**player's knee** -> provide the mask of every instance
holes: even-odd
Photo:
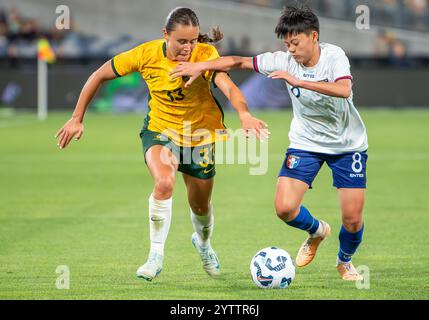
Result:
[[[166,176],[168,177],[162,177],[156,178],[155,183],[155,193],[160,197],[165,198],[169,198],[172,196],[174,187],[174,181],[175,183],[174,177]]]
[[[284,221],[288,221],[292,219],[292,218],[296,216],[297,211],[299,211],[299,206],[295,204],[292,202],[283,201],[281,202],[276,202],[275,209],[276,209],[276,213],[279,218]]]
[[[358,215],[354,217],[343,217],[343,224],[344,226],[349,232],[354,233],[360,231],[362,227],[362,220],[360,215]]]
[[[191,204],[191,208],[193,213],[197,215],[202,216],[207,214],[209,210],[209,205],[208,203],[206,204]]]

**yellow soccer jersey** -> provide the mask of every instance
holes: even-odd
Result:
[[[168,59],[166,55],[166,42],[162,39],[142,44],[128,51],[116,55],[112,60],[112,67],[117,76],[123,76],[132,72],[139,72],[148,85],[149,95],[148,113],[145,120],[144,129],[162,133],[167,136],[177,145],[187,147],[206,144],[219,140],[223,140],[225,134],[219,135],[219,131],[224,133],[225,129],[223,122],[223,112],[220,106],[212,95],[210,84],[216,75],[213,71],[208,71],[200,77],[188,88],[184,88],[185,81],[181,78],[171,79],[169,74],[179,63]],[[194,49],[189,61],[194,62],[212,60],[218,58],[219,54],[214,46],[206,44],[198,43]]]

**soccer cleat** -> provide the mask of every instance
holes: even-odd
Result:
[[[309,236],[304,242],[300,248],[297,255],[296,260],[296,265],[299,267],[303,267],[311,263],[314,258],[318,248],[321,242],[329,236],[331,230],[329,225],[325,221],[320,220],[319,222],[323,227],[322,231],[322,235],[318,237],[313,237]]]
[[[154,253],[151,252],[147,261],[145,264],[139,267],[136,273],[137,277],[142,278],[148,281],[152,281],[157,275],[159,275],[162,270],[163,259],[163,255],[154,252]]]
[[[342,279],[348,281],[361,281],[363,280],[363,276],[359,274],[351,262],[344,262],[340,261],[337,257],[337,269]]]
[[[206,247],[204,247],[200,245],[197,237],[198,237],[197,233],[196,232],[192,234],[192,243],[193,245],[197,250],[201,258],[202,264],[203,262],[203,267],[207,274],[213,277],[216,277],[220,275],[220,266],[218,258],[216,254],[210,245]]]

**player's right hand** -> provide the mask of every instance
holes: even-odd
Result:
[[[259,119],[254,117],[248,112],[244,112],[238,115],[242,124],[242,128],[244,133],[247,138],[251,136],[256,136],[256,138],[262,141],[266,141],[268,140],[271,133],[268,129],[268,125],[263,121]]]
[[[74,118],[71,118],[71,119],[67,121],[63,127],[59,130],[55,136],[55,139],[58,139],[57,144],[61,150],[62,149],[65,148],[70,142],[74,137],[76,139],[74,140],[79,140],[83,134],[84,128],[83,123],[82,123],[78,120]]]
[[[189,77],[186,82],[185,84],[185,88],[189,87],[203,72],[204,71],[202,63],[180,62],[173,71],[169,74],[172,78],[173,80],[179,77]]]

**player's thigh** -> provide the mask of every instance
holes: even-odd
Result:
[[[354,189],[365,189],[366,187],[367,176],[366,172],[368,155],[365,151],[361,152],[355,152],[338,155],[327,156],[326,162],[332,171],[333,181],[333,186],[337,188]]]
[[[331,168],[333,177],[333,184],[338,190],[340,205],[342,213],[342,218],[344,226],[351,232],[359,231],[362,225],[362,214],[365,200],[366,178],[367,180],[366,167],[368,156],[365,150],[361,152],[354,152],[330,156],[327,157],[327,165]]]
[[[171,175],[171,173],[176,171],[179,165],[179,148],[166,136],[158,132],[147,130],[142,130],[140,134],[145,161],[153,178],[157,180],[160,176]]]
[[[155,184],[155,191],[161,194],[167,193],[171,193],[174,186],[175,179],[175,175],[178,167],[178,158],[174,155],[170,149],[162,145],[153,145],[146,151],[145,156],[145,160]]]
[[[320,169],[324,162],[324,159],[320,155],[315,153],[297,149],[293,149],[289,148],[287,151],[286,156],[279,173],[279,177],[283,177],[292,178],[300,181],[306,184],[312,189],[312,184]]]
[[[365,194],[366,190],[363,188],[339,188],[338,191],[340,206],[342,214],[342,219],[343,223],[350,232],[356,232],[360,230],[362,226],[363,222],[362,222],[364,203],[365,205]]]
[[[208,209],[214,184],[214,178],[206,179],[202,179],[183,173],[183,177],[187,191],[189,205],[190,205],[194,213],[199,214],[203,214],[208,212]]]
[[[277,181],[275,200],[275,205],[277,214],[282,218],[289,220],[293,219],[298,213],[305,194],[309,188],[308,184],[302,181],[295,178],[280,176]]]
[[[279,217],[284,220],[289,220],[294,218],[299,212],[299,208],[302,202],[305,193],[311,186],[320,169],[324,162],[320,155],[308,151],[288,148],[286,156],[281,168],[277,184],[275,202],[276,211]]]

